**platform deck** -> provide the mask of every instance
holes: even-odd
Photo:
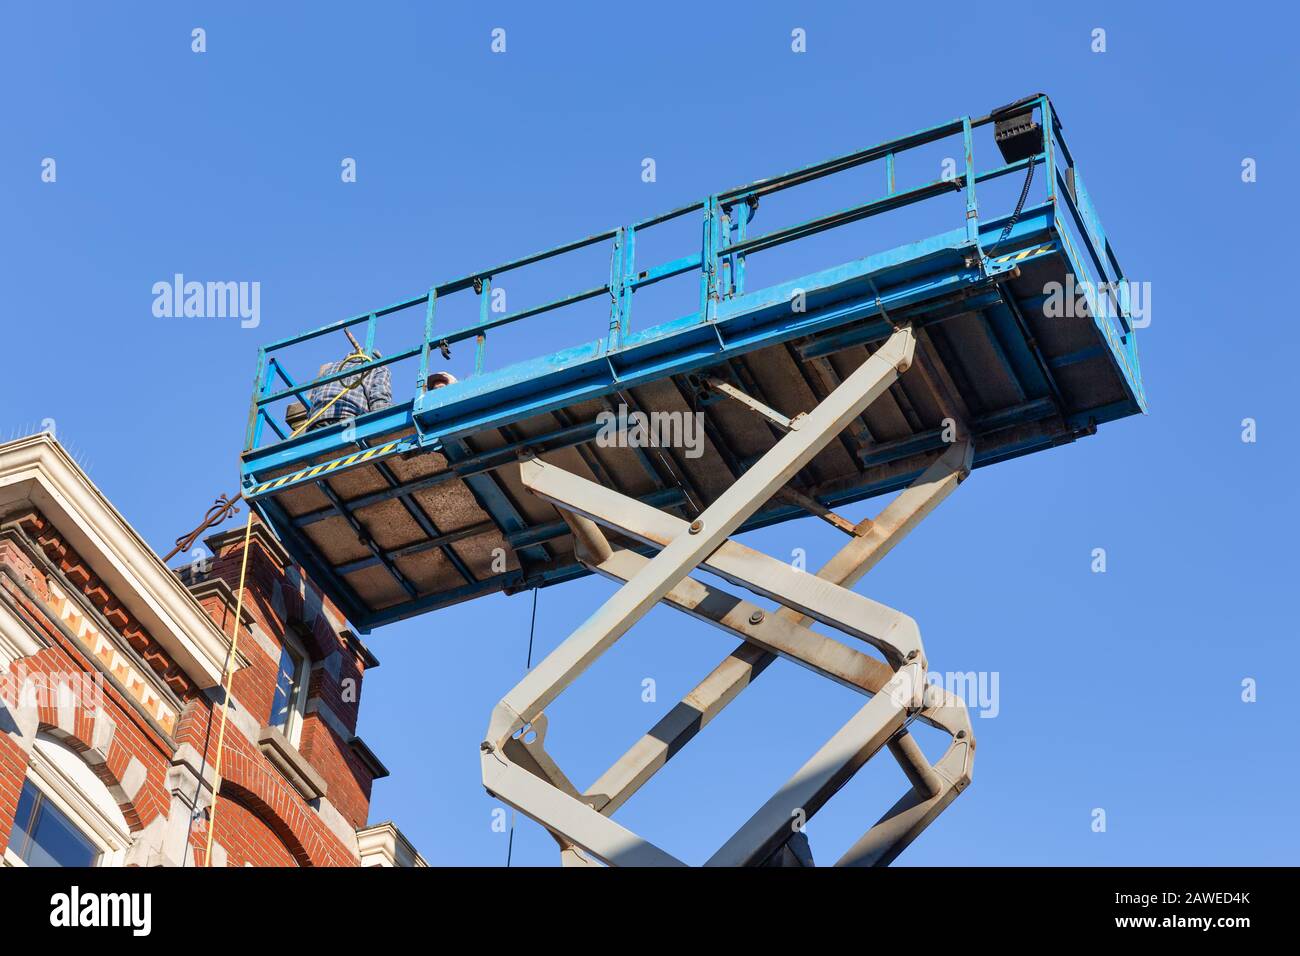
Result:
[[[780,427],[715,387],[721,380],[789,418],[811,410],[903,322],[918,330],[917,360],[890,390],[794,477],[787,490],[744,525],[748,530],[901,488],[935,460],[956,424],[974,439],[976,468],[1065,443],[1145,408],[1126,284],[1045,95],[1021,100],[1045,130],[1035,153],[978,173],[971,157],[972,130],[991,124],[1007,109],[974,119],[966,117],[822,164],[712,196],[683,209],[437,287],[429,293],[263,348],[243,461],[243,491],[287,546],[361,630],[489,593],[550,585],[582,574],[567,527],[555,509],[522,488],[517,462],[532,455],[687,519],[706,507],[781,436]],[[370,346],[378,321],[422,306],[426,317],[416,345],[374,363],[419,362],[418,385],[386,409],[293,438],[274,420],[274,403],[300,398],[319,380],[294,382],[284,357],[304,342],[363,326]],[[481,370],[486,334],[517,321],[546,322],[549,307],[497,318],[485,308],[494,276],[600,241],[614,246],[609,283],[554,303],[557,308],[602,294],[611,301],[609,335],[497,370]],[[967,216],[950,230],[759,289],[744,288],[744,261],[766,249],[954,191],[965,196]],[[745,234],[757,198],[874,161],[889,165],[889,190],[879,199],[767,234]],[[700,274],[700,308],[695,313],[632,331],[627,319],[633,294],[647,284],[692,271]],[[672,218],[700,214],[704,235],[697,253],[650,270],[632,267],[632,236]],[[965,140],[967,158],[955,177],[894,191],[893,162],[904,151],[953,135]],[[608,421],[637,414],[677,413],[676,427],[703,427],[699,443],[634,448],[609,439]],[[975,186],[1008,175],[1019,181],[1033,164],[1047,195],[1019,212],[982,219]],[[478,343],[476,374],[445,388],[424,389],[424,373],[437,368],[439,346]],[[446,295],[470,290],[485,303],[480,321],[444,334],[437,329],[435,306]],[[1054,283],[1084,289],[1084,308],[1067,317],[1055,314]]]

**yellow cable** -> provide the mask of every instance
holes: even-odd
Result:
[[[211,867],[218,797],[221,781],[221,771],[228,712],[237,653],[253,519],[253,512],[250,504],[245,530],[235,616],[234,632],[223,679],[223,697],[218,739],[214,762],[213,794],[209,817],[204,866]],[[291,433],[290,439],[298,436],[345,394],[364,382],[365,372],[352,384],[347,386]],[[368,362],[371,358],[359,350],[344,358],[341,368],[354,357]]]
[[[218,741],[214,764],[213,792],[208,824],[204,866],[211,867],[219,789],[221,785],[221,770],[228,711],[240,629],[246,572],[253,517],[253,513],[250,505],[245,531],[233,638],[223,679],[223,700]]]

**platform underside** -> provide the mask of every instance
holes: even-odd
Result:
[[[484,375],[357,421],[355,442],[343,443],[337,427],[295,438],[258,462],[246,456],[246,491],[292,552],[362,629],[496,591],[548,585],[585,573],[573,555],[573,542],[556,509],[523,489],[517,462],[532,456],[688,519],[709,505],[781,437],[781,430],[745,405],[701,384],[705,375],[724,381],[788,417],[809,411],[870,356],[897,323],[910,322],[918,333],[917,360],[892,388],[796,475],[789,488],[829,508],[903,487],[930,464],[945,445],[945,419],[957,419],[974,438],[976,468],[1074,440],[1102,423],[1143,410],[1134,355],[1103,319],[1048,317],[1044,289],[1078,271],[1069,245],[1046,212],[1029,210],[983,271],[955,236],[866,259],[809,278],[806,312],[791,315],[789,288],[779,287],[722,302],[714,321],[682,320],[632,335],[612,354],[595,343],[537,362]],[[662,447],[627,447],[601,439],[602,416],[621,412],[700,414],[699,454],[679,440]],[[775,499],[744,526],[744,530],[810,514],[796,495]],[[992,222],[986,248],[1002,223]]]

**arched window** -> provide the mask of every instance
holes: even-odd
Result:
[[[131,842],[129,826],[111,792],[77,753],[52,736],[42,732],[35,741],[27,774],[22,787],[15,822],[5,854],[6,862],[14,865],[83,867],[120,865]]]

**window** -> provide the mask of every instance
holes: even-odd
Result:
[[[286,633],[283,638],[269,725],[280,730],[288,741],[296,747],[299,741],[302,719],[305,711],[309,680],[309,659],[302,645],[290,634]]]
[[[19,859],[29,867],[93,867],[100,855],[98,847],[28,779],[22,787],[14,828],[10,842]]]
[[[43,731],[37,738],[20,794],[15,821],[5,855],[5,863],[38,867],[80,867],[121,865],[132,839],[125,818],[109,790],[77,753]]]

